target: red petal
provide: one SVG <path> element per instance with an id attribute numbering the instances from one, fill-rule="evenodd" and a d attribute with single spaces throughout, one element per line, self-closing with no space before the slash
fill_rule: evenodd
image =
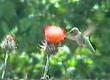
<path id="1" fill-rule="evenodd" d="M 49 42 L 54 43 L 58 43 L 64 40 L 65 36 L 64 30 L 59 27 L 53 26 L 46 26 L 45 29 L 45 39 Z"/>

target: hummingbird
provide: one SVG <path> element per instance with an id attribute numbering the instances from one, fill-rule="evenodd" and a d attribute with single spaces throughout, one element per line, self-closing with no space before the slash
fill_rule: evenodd
<path id="1" fill-rule="evenodd" d="M 90 33 L 84 34 L 76 27 L 75 27 L 73 28 L 68 32 L 67 39 L 69 39 L 77 42 L 77 44 L 81 47 L 85 47 L 89 49 L 92 53 L 95 53 L 95 50 L 92 45 L 89 39 L 89 36 L 86 36 Z M 87 32 L 86 30 L 85 32 Z"/>

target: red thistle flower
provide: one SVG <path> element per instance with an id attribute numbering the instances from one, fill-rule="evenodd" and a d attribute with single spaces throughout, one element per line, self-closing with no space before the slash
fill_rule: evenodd
<path id="1" fill-rule="evenodd" d="M 45 40 L 51 43 L 56 44 L 64 40 L 65 36 L 64 30 L 62 28 L 58 27 L 51 25 L 53 26 L 46 26 L 44 30 L 45 34 Z"/>

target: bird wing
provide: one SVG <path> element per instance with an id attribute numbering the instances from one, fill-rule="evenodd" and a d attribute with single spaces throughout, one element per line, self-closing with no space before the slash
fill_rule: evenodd
<path id="1" fill-rule="evenodd" d="M 89 37 L 85 36 L 84 37 L 84 43 L 85 43 L 87 48 L 92 52 L 95 53 L 95 50 L 89 40 Z"/>
<path id="2" fill-rule="evenodd" d="M 83 32 L 83 35 L 89 36 L 96 30 L 95 26 L 91 24 L 92 25 L 88 25 L 90 26 Z"/>

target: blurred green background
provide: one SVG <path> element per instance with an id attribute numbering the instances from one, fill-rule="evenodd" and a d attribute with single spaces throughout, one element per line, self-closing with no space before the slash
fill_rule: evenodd
<path id="1" fill-rule="evenodd" d="M 79 48 L 75 43 L 68 40 L 65 40 L 62 45 L 62 50 L 59 50 L 59 51 L 56 55 L 52 57 L 50 61 L 49 72 L 48 74 L 55 79 L 64 80 L 74 79 L 78 80 L 85 79 L 95 79 L 99 80 L 103 79 L 106 80 L 110 79 L 110 48 L 110 0 L 0 0 L 0 41 L 1 43 L 4 37 L 4 36 L 11 32 L 15 35 L 17 42 L 17 47 L 15 54 L 11 54 L 8 61 L 6 77 L 16 80 L 24 79 L 25 75 L 27 75 L 28 79 L 29 80 L 39 80 L 43 73 L 45 62 L 46 56 L 42 52 L 39 46 L 43 40 L 44 38 L 43 30 L 45 25 L 48 24 L 58 25 L 59 26 L 66 29 L 68 31 L 73 27 L 77 26 L 82 32 L 88 28 L 89 27 L 95 27 L 95 31 L 91 34 L 90 39 L 93 45 L 96 50 L 96 55 L 94 56 L 88 49 L 84 48 Z M 2 66 L 4 62 L 4 53 L 2 49 L 0 49 L 0 76 L 2 72 Z"/>

